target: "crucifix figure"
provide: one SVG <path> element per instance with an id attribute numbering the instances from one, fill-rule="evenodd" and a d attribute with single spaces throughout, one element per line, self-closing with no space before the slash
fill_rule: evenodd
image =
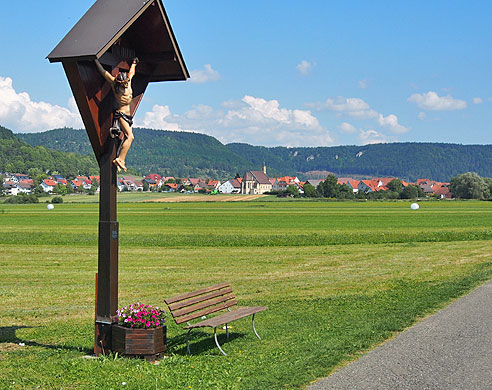
<path id="1" fill-rule="evenodd" d="M 133 116 L 130 115 L 130 107 L 133 97 L 133 92 L 131 84 L 133 76 L 135 75 L 135 69 L 138 62 L 138 58 L 134 58 L 130 67 L 129 72 L 121 72 L 115 77 L 105 70 L 97 59 L 94 61 L 100 73 L 110 84 L 118 107 L 113 114 L 114 123 L 111 132 L 116 131 L 117 135 L 120 128 L 124 135 L 124 139 L 120 147 L 118 155 L 113 161 L 119 172 L 122 169 L 126 171 L 125 159 L 134 138 L 132 127 L 133 123 Z"/>

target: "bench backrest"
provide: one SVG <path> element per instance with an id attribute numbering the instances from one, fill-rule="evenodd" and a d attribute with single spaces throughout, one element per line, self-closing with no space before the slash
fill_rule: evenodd
<path id="1" fill-rule="evenodd" d="M 229 284 L 227 283 L 223 283 L 187 293 L 171 298 L 164 300 L 170 311 L 177 325 L 222 310 L 226 309 L 237 304 L 235 297 Z"/>

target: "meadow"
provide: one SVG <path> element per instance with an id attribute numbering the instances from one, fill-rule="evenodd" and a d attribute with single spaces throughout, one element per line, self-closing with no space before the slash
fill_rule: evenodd
<path id="1" fill-rule="evenodd" d="M 492 202 L 422 202 L 419 210 L 411 211 L 408 202 L 329 202 L 283 201 L 264 198 L 249 202 L 132 203 L 132 199 L 118 204 L 118 219 L 120 224 L 119 287 L 120 306 L 137 301 L 164 306 L 164 298 L 223 281 L 231 282 L 241 305 L 268 305 L 270 310 L 257 314 L 255 323 L 262 340 L 257 340 L 247 319 L 233 322 L 230 341 L 221 343 L 228 356 L 223 357 L 215 346 L 210 330 L 192 332 L 191 355 L 187 355 L 184 332 L 168 317 L 168 352 L 158 365 L 112 355 L 95 359 L 89 358 L 93 347 L 94 276 L 97 271 L 97 243 L 98 207 L 96 203 L 63 203 L 48 211 L 45 204 L 25 205 L 0 205 L 0 299 L 0 389 L 265 389 L 298 388 L 324 376 L 491 278 Z"/>

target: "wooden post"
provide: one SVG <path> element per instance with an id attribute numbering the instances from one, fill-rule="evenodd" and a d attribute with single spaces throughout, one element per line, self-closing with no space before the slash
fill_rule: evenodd
<path id="1" fill-rule="evenodd" d="M 111 325 L 117 321 L 116 314 L 118 307 L 118 250 L 119 228 L 117 217 L 117 179 L 116 168 L 112 162 L 116 158 L 119 139 L 108 138 L 106 150 L 100 160 L 100 192 L 99 217 L 98 274 L 94 353 L 98 355 L 111 350 Z"/>

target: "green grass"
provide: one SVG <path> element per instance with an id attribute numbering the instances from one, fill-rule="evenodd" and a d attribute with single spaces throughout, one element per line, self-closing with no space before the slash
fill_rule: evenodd
<path id="1" fill-rule="evenodd" d="M 217 349 L 209 331 L 192 333 L 192 356 L 187 356 L 183 331 L 168 317 L 168 355 L 158 366 L 117 356 L 85 360 L 93 347 L 94 275 L 97 270 L 97 236 L 98 210 L 96 204 L 63 204 L 50 211 L 43 205 L 0 205 L 0 270 L 2 277 L 0 294 L 0 388 L 85 389 L 275 389 L 304 386 L 357 356 L 492 277 L 492 263 L 489 257 L 492 241 L 492 204 L 484 202 L 422 202 L 420 211 L 411 211 L 408 203 L 368 202 L 364 203 L 284 202 L 257 201 L 236 203 L 121 203 L 118 209 L 120 227 L 119 298 L 121 305 L 138 300 L 162 306 L 164 298 L 225 280 L 231 282 L 241 305 L 268 305 L 270 310 L 257 314 L 255 323 L 263 341 L 256 340 L 248 319 L 232 323 L 231 340 L 222 345 L 228 356 L 224 358 Z"/>

